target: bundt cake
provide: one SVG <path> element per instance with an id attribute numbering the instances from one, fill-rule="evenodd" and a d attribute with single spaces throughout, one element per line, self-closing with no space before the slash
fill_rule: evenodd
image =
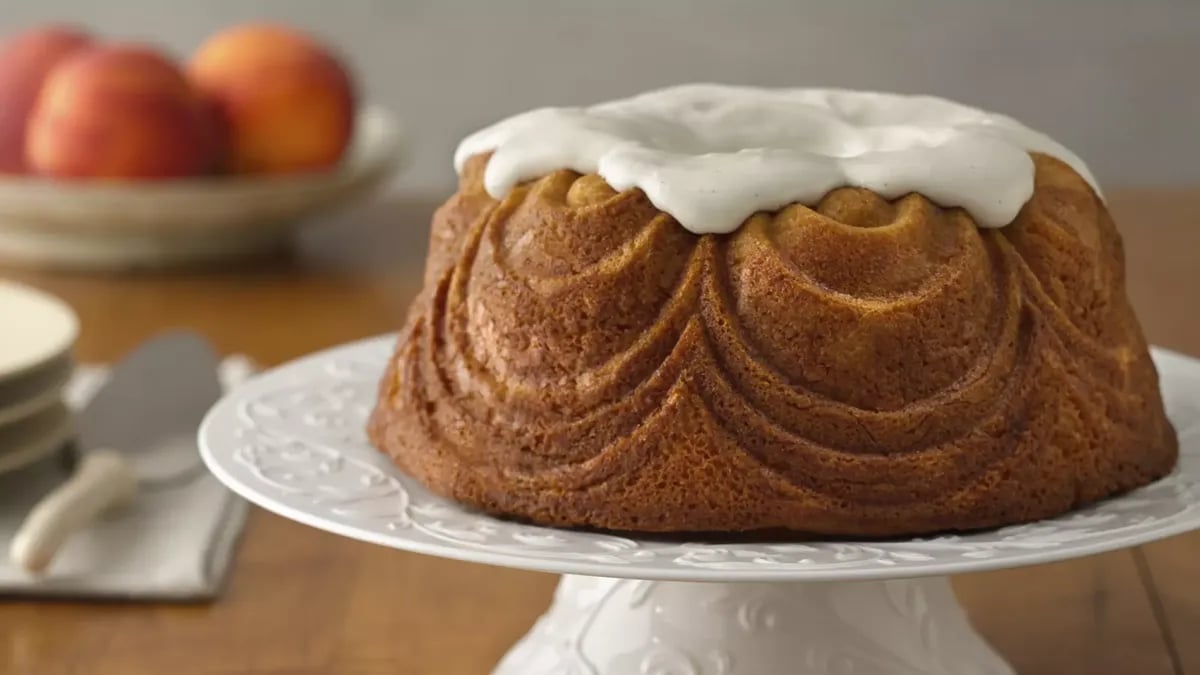
<path id="1" fill-rule="evenodd" d="M 511 118 L 467 138 L 459 149 L 460 190 L 434 214 L 425 279 L 388 367 L 369 429 L 370 439 L 402 469 L 435 492 L 487 512 L 540 524 L 641 532 L 733 532 L 783 529 L 812 535 L 891 536 L 984 528 L 1045 518 L 1153 481 L 1172 470 L 1178 450 L 1146 343 L 1125 295 L 1122 241 L 1085 166 L 1062 146 L 1012 120 L 940 99 L 834 90 L 771 90 L 694 84 L 585 108 L 547 108 Z"/>

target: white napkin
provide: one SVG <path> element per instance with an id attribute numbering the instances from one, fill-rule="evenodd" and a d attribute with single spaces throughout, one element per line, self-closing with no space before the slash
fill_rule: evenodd
<path id="1" fill-rule="evenodd" d="M 59 552 L 44 578 L 34 579 L 7 562 L 8 543 L 36 502 L 67 477 L 63 462 L 49 459 L 29 468 L 0 477 L 0 542 L 4 555 L 0 555 L 0 595 L 44 596 L 152 600 L 201 600 L 214 598 L 222 586 L 235 544 L 245 520 L 247 504 L 225 488 L 207 472 L 184 486 L 142 491 L 132 505 L 72 536 Z M 108 375 L 105 367 L 80 366 L 66 392 L 68 403 L 77 410 L 87 402 Z M 253 366 L 246 358 L 234 356 L 223 361 L 220 374 L 223 385 L 229 387 L 253 374 Z"/>

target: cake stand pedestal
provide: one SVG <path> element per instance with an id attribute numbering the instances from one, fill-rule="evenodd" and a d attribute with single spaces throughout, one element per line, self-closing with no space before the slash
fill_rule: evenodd
<path id="1" fill-rule="evenodd" d="M 700 583 L 616 579 L 566 575 L 560 583 L 551 608 L 501 662 L 494 675 L 605 674 L 786 675 L 866 674 L 1013 675 L 1012 669 L 973 631 L 945 578 L 855 582 Z"/>
<path id="2" fill-rule="evenodd" d="M 200 448 L 210 469 L 233 490 L 269 511 L 344 536 L 424 554 L 564 575 L 550 609 L 497 666 L 494 675 L 1012 675 L 1012 669 L 974 632 L 948 584 L 948 575 L 1065 560 L 1137 545 L 1200 527 L 1200 361 L 1156 349 L 1168 412 L 1181 437 L 1181 462 L 1173 474 L 1138 491 L 1050 520 L 973 534 L 893 541 L 685 542 L 543 528 L 491 518 L 434 496 L 390 465 L 367 442 L 362 432 L 393 337 L 383 337 L 316 354 L 257 377 L 231 393 L 214 408 L 200 430 Z"/>

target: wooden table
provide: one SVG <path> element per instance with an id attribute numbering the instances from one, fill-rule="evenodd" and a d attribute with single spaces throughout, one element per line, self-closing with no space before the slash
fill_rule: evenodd
<path id="1" fill-rule="evenodd" d="M 553 576 L 441 560 L 349 541 L 256 510 L 249 521 L 228 589 L 218 603 L 196 606 L 174 606 L 5 601 L 0 607 L 0 672 L 27 674 L 133 675 L 245 673 L 284 675 L 468 675 L 485 673 L 545 607 L 556 580 Z M 0 275 L 31 283 L 64 297 L 80 311 L 84 328 L 78 355 L 88 361 L 111 361 L 160 328 L 191 327 L 203 331 L 223 350 L 245 352 L 269 365 L 350 339 L 393 330 L 416 286 L 431 202 L 393 199 L 306 231 L 292 258 L 252 269 L 175 274 L 102 277 L 0 270 Z M 1053 565 L 959 577 L 954 583 L 980 631 L 1025 675 L 1200 675 L 1200 532 L 1136 549 Z M 1116 191 L 1109 198 L 1127 241 L 1129 290 L 1152 342 L 1200 355 L 1200 191 Z"/>

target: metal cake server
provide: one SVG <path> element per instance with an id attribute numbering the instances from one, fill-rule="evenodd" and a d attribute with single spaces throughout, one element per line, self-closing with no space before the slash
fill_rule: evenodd
<path id="1" fill-rule="evenodd" d="M 149 340 L 113 368 L 110 376 L 76 420 L 78 459 L 73 475 L 34 506 L 10 544 L 10 557 L 14 565 L 36 574 L 44 571 L 69 537 L 106 512 L 130 503 L 140 488 L 151 489 L 174 486 L 191 480 L 205 471 L 194 440 L 202 418 L 221 395 L 217 357 L 203 338 L 191 332 L 174 332 Z"/>

